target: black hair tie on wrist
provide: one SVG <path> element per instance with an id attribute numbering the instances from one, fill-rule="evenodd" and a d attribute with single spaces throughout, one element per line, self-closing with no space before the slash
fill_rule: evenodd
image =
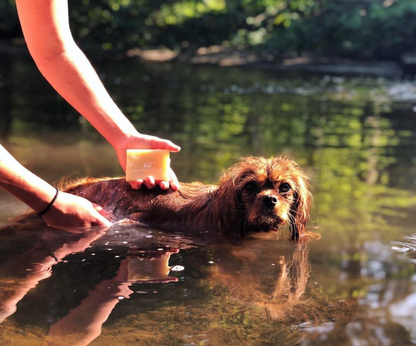
<path id="1" fill-rule="evenodd" d="M 45 214 L 52 206 L 53 205 L 57 198 L 59 193 L 59 189 L 58 188 L 54 188 L 56 189 L 56 193 L 54 197 L 47 207 L 42 211 L 37 214 L 40 216 L 41 216 Z"/>

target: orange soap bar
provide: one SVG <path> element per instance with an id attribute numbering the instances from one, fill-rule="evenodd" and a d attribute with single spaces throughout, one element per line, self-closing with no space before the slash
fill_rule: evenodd
<path id="1" fill-rule="evenodd" d="M 156 180 L 165 181 L 170 181 L 170 159 L 168 150 L 152 150 L 132 149 L 128 149 L 127 152 L 126 175 L 126 180 L 129 181 L 143 180 L 152 175 Z"/>
<path id="2" fill-rule="evenodd" d="M 142 282 L 158 280 L 166 280 L 170 279 L 169 274 L 171 267 L 168 266 L 169 256 L 163 256 L 160 258 L 140 258 L 136 256 L 128 256 L 128 263 L 127 268 L 128 272 L 128 276 L 127 280 L 130 282 Z"/>

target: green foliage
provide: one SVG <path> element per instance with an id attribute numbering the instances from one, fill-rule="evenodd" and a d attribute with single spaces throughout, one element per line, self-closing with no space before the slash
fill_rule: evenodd
<path id="1" fill-rule="evenodd" d="M 7 39 L 12 39 L 16 37 L 21 37 L 21 32 L 20 27 L 18 22 L 17 13 L 15 5 L 14 0 L 0 1 L 0 40 Z"/>
<path id="2" fill-rule="evenodd" d="M 354 1 L 340 0 L 274 0 L 81 0 L 70 2 L 70 18 L 74 35 L 79 43 L 92 55 L 115 55 L 137 47 L 156 47 L 163 46 L 177 50 L 194 49 L 204 46 L 227 44 L 239 49 L 252 49 L 259 52 L 265 52 L 276 57 L 293 56 L 310 53 L 320 56 L 353 57 L 363 59 L 398 59 L 403 53 L 415 51 L 416 17 L 416 3 L 412 0 L 378 0 L 370 1 L 358 0 Z M 20 30 L 13 0 L 0 2 L 0 39 L 10 39 L 22 36 Z"/>

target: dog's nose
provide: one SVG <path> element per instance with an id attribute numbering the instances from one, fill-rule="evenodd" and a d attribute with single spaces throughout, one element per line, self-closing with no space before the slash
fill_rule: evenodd
<path id="1" fill-rule="evenodd" d="M 263 204 L 268 208 L 273 208 L 278 202 L 278 198 L 276 196 L 272 195 L 268 195 L 263 198 Z"/>

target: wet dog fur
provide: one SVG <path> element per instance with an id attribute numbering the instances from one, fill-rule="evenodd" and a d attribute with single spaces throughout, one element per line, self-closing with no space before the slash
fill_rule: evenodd
<path id="1" fill-rule="evenodd" d="M 256 157 L 246 157 L 224 172 L 217 185 L 208 185 L 198 182 L 181 184 L 180 190 L 176 191 L 170 189 L 165 191 L 157 187 L 151 191 L 144 187 L 138 190 L 133 189 L 124 178 L 105 178 L 99 179 L 87 178 L 76 182 L 68 186 L 65 191 L 85 198 L 103 207 L 111 216 L 113 222 L 125 219 L 150 225 L 204 229 L 216 229 L 224 234 L 239 238 L 250 232 L 274 231 L 288 224 L 292 239 L 297 239 L 304 233 L 309 217 L 311 195 L 308 189 L 307 178 L 295 162 L 284 157 L 268 159 Z"/>

